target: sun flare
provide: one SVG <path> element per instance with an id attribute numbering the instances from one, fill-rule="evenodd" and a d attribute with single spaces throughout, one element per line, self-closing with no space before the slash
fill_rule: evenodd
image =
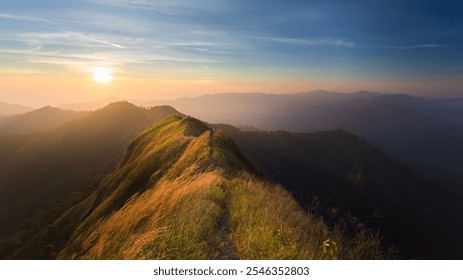
<path id="1" fill-rule="evenodd" d="M 98 83 L 105 84 L 110 82 L 114 80 L 115 79 L 112 73 L 113 73 L 112 69 L 107 67 L 95 67 L 91 69 L 91 72 L 93 76 L 93 80 L 97 82 Z"/>

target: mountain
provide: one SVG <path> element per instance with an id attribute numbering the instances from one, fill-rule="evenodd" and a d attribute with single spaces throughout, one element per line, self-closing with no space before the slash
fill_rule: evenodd
<path id="1" fill-rule="evenodd" d="M 82 111 L 92 111 L 100 109 L 107 106 L 108 105 L 115 102 L 126 101 L 130 102 L 130 103 L 138 106 L 153 107 L 146 102 L 133 99 L 127 99 L 116 97 L 110 97 L 91 102 L 78 103 L 74 103 L 62 104 L 57 107 L 67 110 Z M 157 105 L 154 106 L 159 106 L 166 105 L 161 103 Z"/>
<path id="2" fill-rule="evenodd" d="M 0 119 L 0 135 L 27 134 L 38 132 L 57 127 L 64 123 L 88 115 L 84 112 L 67 111 L 48 106 L 25 113 L 6 117 Z"/>
<path id="3" fill-rule="evenodd" d="M 433 171 L 436 175 L 451 176 L 460 176 L 463 169 L 463 146 L 458 144 L 463 141 L 463 113 L 461 109 L 441 104 L 432 100 L 427 100 L 402 94 L 388 95 L 363 91 L 350 94 L 320 91 L 295 94 L 264 94 L 260 93 L 238 94 L 229 93 L 223 94 L 206 95 L 195 98 L 184 98 L 166 103 L 185 113 L 212 123 L 222 123 L 251 126 L 261 130 L 282 130 L 294 132 L 307 132 L 323 130 L 343 129 L 361 137 L 397 159 L 407 162 L 429 174 Z"/>
<path id="4" fill-rule="evenodd" d="M 461 108 L 463 108 L 463 98 L 446 98 L 442 99 L 435 99 L 431 101 L 444 105 L 452 107 Z"/>
<path id="5" fill-rule="evenodd" d="M 33 108 L 21 105 L 13 104 L 2 102 L 0 102 L 0 116 L 5 116 L 9 115 L 22 114 L 33 110 Z"/>
<path id="6" fill-rule="evenodd" d="M 82 111 L 91 111 L 100 109 L 112 103 L 123 101 L 124 101 L 124 99 L 116 97 L 109 97 L 104 99 L 92 102 L 76 103 L 75 103 L 62 104 L 57 107 L 67 110 Z"/>
<path id="7" fill-rule="evenodd" d="M 377 235 L 360 228 L 350 236 L 339 227 L 329 227 L 322 219 L 303 210 L 283 187 L 266 182 L 257 170 L 240 152 L 230 137 L 220 130 L 213 132 L 201 121 L 190 117 L 171 116 L 157 123 L 144 131 L 129 144 L 123 160 L 101 182 L 88 197 L 64 211 L 62 215 L 32 238 L 13 254 L 13 258 L 104 259 L 279 259 L 386 258 L 390 256 L 381 249 Z"/>
<path id="8" fill-rule="evenodd" d="M 461 235 L 461 223 L 455 221 L 459 216 L 456 210 L 460 208 L 445 189 L 428 180 L 422 178 L 411 170 L 373 146 L 346 131 L 339 130 L 307 133 L 290 133 L 282 131 L 270 132 L 244 132 L 227 125 L 213 125 L 227 133 L 235 142 L 244 155 L 268 178 L 285 186 L 299 202 L 301 206 L 308 206 L 314 203 L 314 197 L 330 212 L 348 212 L 359 218 L 364 224 L 373 229 L 379 228 L 380 232 L 385 235 L 385 241 L 400 246 L 402 256 L 409 258 L 426 258 L 430 259 L 451 258 L 461 258 L 462 242 L 455 242 L 453 249 L 439 247 L 441 240 Z"/>
<path id="9" fill-rule="evenodd" d="M 126 102 L 118 102 L 91 113 L 86 116 L 66 123 L 56 128 L 43 132 L 30 135 L 0 136 L 0 205 L 0 239 L 21 229 L 21 234 L 15 235 L 17 245 L 27 240 L 48 219 L 53 219 L 53 215 L 59 215 L 62 202 L 71 196 L 77 199 L 99 182 L 106 172 L 109 172 L 122 157 L 125 149 L 132 139 L 151 124 L 169 115 L 182 115 L 171 107 L 164 106 L 147 109 L 138 107 Z M 54 208 L 54 212 L 47 211 Z"/>
<path id="10" fill-rule="evenodd" d="M 377 102 L 387 104 L 393 104 L 418 113 L 421 113 L 435 119 L 446 121 L 450 123 L 456 124 L 463 125 L 463 110 L 438 101 L 431 100 L 414 97 L 406 94 L 395 94 L 391 95 L 385 95 L 379 96 Z"/>
<path id="11" fill-rule="evenodd" d="M 225 93 L 205 95 L 197 97 L 188 97 L 170 101 L 155 101 L 147 102 L 146 105 L 168 104 L 187 114 L 198 117 L 208 122 L 221 123 L 225 123 L 235 125 L 248 125 L 265 130 L 273 130 L 278 129 L 294 131 L 298 127 L 283 127 L 287 121 L 286 119 L 302 113 L 307 114 L 317 108 L 325 108 L 332 105 L 339 104 L 350 103 L 354 104 L 359 101 L 364 100 L 368 100 L 377 96 L 375 93 L 364 93 L 351 95 L 317 90 L 317 91 L 295 94 L 275 94 L 253 93 Z M 320 124 L 320 129 L 325 125 Z M 315 126 L 313 130 L 319 130 Z M 313 119 L 312 123 L 317 123 Z"/>

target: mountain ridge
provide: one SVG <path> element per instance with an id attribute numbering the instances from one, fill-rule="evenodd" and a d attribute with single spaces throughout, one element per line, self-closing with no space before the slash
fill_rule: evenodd
<path id="1" fill-rule="evenodd" d="M 59 126 L 65 123 L 88 115 L 88 112 L 79 112 L 59 109 L 49 106 L 44 107 L 21 114 L 10 116 L 0 119 L 0 135 L 9 135 L 28 134 L 45 131 Z"/>
<path id="2" fill-rule="evenodd" d="M 0 101 L 0 116 L 8 116 L 12 115 L 25 113 L 29 111 L 32 111 L 33 109 L 32 107 L 24 106 L 25 105 L 14 104 L 3 102 Z"/>
<path id="3" fill-rule="evenodd" d="M 449 174 L 456 179 L 461 179 L 462 158 L 463 150 L 457 143 L 463 141 L 463 112 L 460 108 L 429 99 L 425 99 L 403 94 L 382 94 L 363 91 L 350 94 L 322 91 L 315 91 L 298 94 L 229 94 L 209 95 L 163 102 L 177 108 L 181 111 L 211 123 L 222 123 L 254 127 L 260 130 L 284 130 L 292 132 L 309 132 L 342 128 L 370 142 L 395 158 L 407 163 L 416 170 L 436 178 L 441 178 Z M 153 105 L 159 102 L 148 103 Z M 435 170 L 430 174 L 429 170 Z"/>
<path id="4" fill-rule="evenodd" d="M 171 116 L 147 129 L 132 141 L 119 165 L 105 178 L 90 196 L 69 210 L 18 250 L 12 258 L 23 258 L 34 252 L 42 258 L 79 259 L 280 259 L 332 258 L 324 254 L 320 244 L 330 236 L 339 242 L 338 258 L 382 258 L 387 257 L 380 247 L 380 240 L 375 234 L 360 230 L 356 239 L 350 239 L 339 230 L 331 230 L 321 220 L 304 212 L 284 189 L 264 181 L 259 173 L 237 148 L 232 139 L 220 130 L 212 131 L 202 122 L 190 117 Z"/>
<path id="5" fill-rule="evenodd" d="M 169 115 L 183 115 L 171 107 L 163 106 L 150 109 L 142 108 L 123 102 L 113 104 L 75 120 L 66 123 L 58 127 L 42 132 L 29 135 L 0 136 L 0 157 L 4 160 L 0 161 L 0 222 L 1 226 L 0 237 L 13 232 L 28 219 L 36 220 L 35 215 L 44 215 L 43 211 L 58 205 L 70 195 L 86 184 L 90 184 L 93 179 L 110 170 L 118 163 L 123 154 L 126 147 L 135 136 L 154 122 L 160 120 Z M 36 226 L 30 226 L 22 232 L 26 235 L 35 231 Z M 27 238 L 18 233 L 17 237 L 20 241 Z"/>

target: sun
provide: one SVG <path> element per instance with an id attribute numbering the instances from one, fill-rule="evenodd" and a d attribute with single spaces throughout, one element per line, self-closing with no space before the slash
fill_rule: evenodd
<path id="1" fill-rule="evenodd" d="M 91 72 L 93 76 L 93 80 L 97 82 L 98 83 L 105 84 L 110 82 L 114 80 L 115 79 L 112 73 L 113 73 L 112 69 L 108 67 L 95 67 L 91 69 Z"/>

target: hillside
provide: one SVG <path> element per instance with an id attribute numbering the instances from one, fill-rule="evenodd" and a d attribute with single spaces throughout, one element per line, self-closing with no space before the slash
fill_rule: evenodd
<path id="1" fill-rule="evenodd" d="M 125 102 L 111 104 L 104 108 L 45 132 L 30 135 L 8 136 L 0 137 L 0 206 L 0 240 L 14 233 L 13 240 L 5 241 L 9 245 L 13 244 L 20 245 L 52 218 L 61 213 L 63 204 L 72 195 L 72 200 L 77 200 L 97 185 L 106 172 L 110 171 L 122 157 L 127 146 L 134 137 L 153 123 L 171 115 L 181 114 L 172 108 L 167 106 L 156 107 L 149 110 L 135 106 Z M 0 246 L 5 251 L 7 246 Z"/>
<path id="2" fill-rule="evenodd" d="M 0 102 L 0 116 L 6 116 L 18 114 L 22 114 L 33 110 L 34 109 L 26 106 L 15 104 L 6 103 L 4 102 Z"/>
<path id="3" fill-rule="evenodd" d="M 54 128 L 59 126 L 66 122 L 86 116 L 89 113 L 83 112 L 67 111 L 48 106 L 25 113 L 7 117 L 0 119 L 0 136 L 4 135 L 27 134 L 44 131 L 48 129 Z"/>
<path id="4" fill-rule="evenodd" d="M 14 254 L 13 258 L 107 259 L 302 259 L 363 258 L 370 259 L 391 257 L 380 249 L 378 236 L 359 227 L 355 234 L 347 235 L 341 226 L 328 227 L 320 218 L 304 211 L 282 187 L 266 182 L 248 160 L 243 156 L 230 138 L 220 130 L 211 133 L 208 127 L 196 119 L 172 116 L 145 130 L 129 145 L 126 154 L 117 167 L 104 178 L 94 192 L 81 202 L 72 207 L 23 246 Z M 337 241 L 337 249 L 323 250 L 322 243 L 328 239 Z"/>
<path id="5" fill-rule="evenodd" d="M 463 98 L 447 98 L 443 99 L 434 99 L 433 101 L 440 104 L 453 107 L 459 108 L 463 108 Z"/>
<path id="6" fill-rule="evenodd" d="M 459 108 L 453 107 L 434 100 L 427 100 L 403 94 L 390 95 L 368 92 L 357 92 L 349 94 L 321 91 L 314 91 L 296 94 L 267 94 L 259 93 L 237 94 L 230 93 L 206 95 L 194 98 L 185 98 L 162 103 L 171 105 L 185 113 L 212 123 L 221 123 L 252 126 L 262 130 L 283 130 L 293 132 L 310 132 L 324 130 L 341 129 L 351 132 L 373 144 L 393 157 L 408 163 L 418 170 L 423 170 L 425 175 L 434 175 L 440 178 L 449 176 L 460 177 L 463 166 L 463 146 L 459 145 L 463 140 L 463 111 Z M 159 102 L 150 102 L 154 105 Z"/>
<path id="7" fill-rule="evenodd" d="M 285 186 L 304 207 L 314 203 L 313 198 L 318 197 L 317 202 L 330 211 L 335 208 L 339 213 L 346 212 L 352 213 L 373 230 L 379 227 L 381 233 L 385 234 L 385 241 L 398 245 L 404 258 L 459 258 L 463 247 L 461 242 L 456 242 L 451 249 L 437 245 L 443 240 L 457 236 L 461 233 L 461 223 L 454 221 L 459 209 L 450 194 L 432 182 L 425 180 L 399 162 L 388 156 L 372 145 L 347 132 L 340 130 L 306 133 L 290 133 L 281 131 L 271 132 L 243 132 L 233 127 L 225 125 L 213 125 L 225 131 L 235 142 L 244 155 L 268 178 Z"/>

